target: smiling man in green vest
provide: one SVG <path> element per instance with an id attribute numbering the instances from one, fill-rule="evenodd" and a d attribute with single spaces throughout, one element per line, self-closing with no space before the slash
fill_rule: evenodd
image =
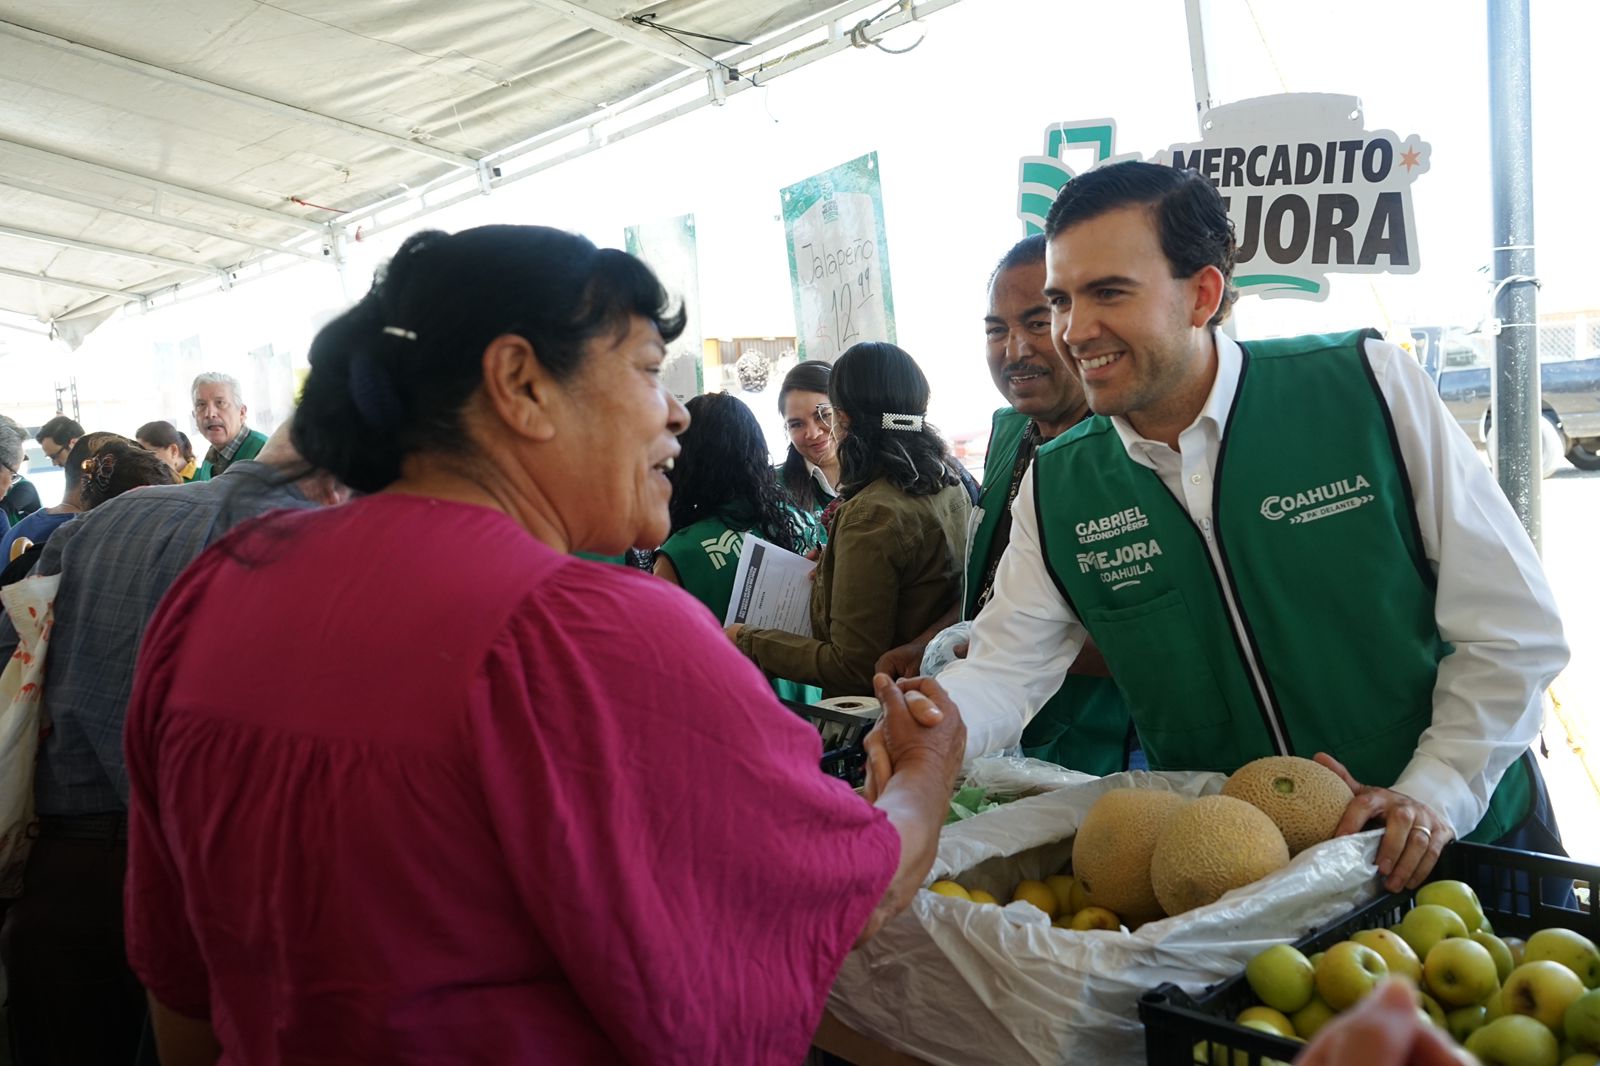
<path id="1" fill-rule="evenodd" d="M 991 598 L 996 571 L 1011 534 L 1011 505 L 1039 447 L 1090 416 L 1078 377 L 1051 342 L 1051 314 L 1044 298 L 1046 240 L 1041 233 L 1022 239 L 1007 252 L 991 275 L 985 324 L 986 362 L 995 385 L 1008 404 L 994 413 L 986 457 L 981 499 L 973 513 L 962 602 L 956 606 L 961 619 L 972 620 Z M 1023 731 L 1020 742 L 1024 754 L 1101 776 L 1128 768 L 1132 724 L 1126 707 L 1092 643 L 1075 661 L 1065 681 Z M 957 619 L 955 610 L 912 643 L 892 650 L 881 659 L 877 668 L 896 676 L 917 673 L 928 640 Z"/>
<path id="2" fill-rule="evenodd" d="M 1391 890 L 1420 883 L 1452 836 L 1549 850 L 1561 847 L 1530 747 L 1540 725 L 1543 691 L 1569 657 L 1554 601 L 1535 551 L 1496 484 L 1414 360 L 1369 332 L 1238 344 L 1217 330 L 1232 304 L 1233 233 L 1217 190 L 1195 173 L 1132 161 L 1097 168 L 1065 186 L 1048 217 L 1047 288 L 1054 340 L 1079 377 L 1094 416 L 1041 448 L 1016 497 L 1010 541 L 965 658 L 939 677 L 967 723 L 970 754 L 1007 747 L 1057 688 L 1087 639 L 1097 644 L 1126 698 L 1152 769 L 1224 771 L 1274 752 L 1316 757 L 1341 773 L 1356 792 L 1339 832 L 1384 825 L 1377 866 Z"/>

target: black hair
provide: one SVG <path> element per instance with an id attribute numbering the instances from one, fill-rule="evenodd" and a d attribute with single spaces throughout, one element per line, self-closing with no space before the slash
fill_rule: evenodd
<path id="1" fill-rule="evenodd" d="M 792 502 L 803 511 L 814 512 L 823 508 L 826 503 L 810 473 L 805 459 L 791 441 L 781 468 L 780 479 Z M 832 366 L 822 360 L 807 360 L 799 363 L 788 371 L 781 385 L 777 404 L 780 416 L 786 416 L 785 403 L 788 394 L 794 390 L 828 395 Z"/>
<path id="2" fill-rule="evenodd" d="M 678 437 L 681 450 L 669 475 L 673 491 L 669 508 L 672 533 L 713 515 L 735 528 L 755 530 L 761 537 L 792 551 L 804 551 L 798 517 L 770 468 L 766 440 L 754 415 L 742 401 L 728 394 L 715 393 L 693 397 L 685 404 L 691 416 L 688 428 Z"/>
<path id="3" fill-rule="evenodd" d="M 74 444 L 70 448 L 63 464 L 65 483 L 64 494 L 83 487 L 86 473 L 86 465 L 97 453 L 102 446 L 111 441 L 122 441 L 133 443 L 119 434 L 107 431 L 94 431 L 80 434 Z"/>
<path id="4" fill-rule="evenodd" d="M 134 435 L 136 440 L 149 443 L 157 448 L 165 448 L 176 444 L 179 448 L 180 454 L 185 461 L 192 461 L 195 457 L 191 444 L 186 435 L 169 422 L 164 420 L 157 420 L 141 425 Z"/>
<path id="5" fill-rule="evenodd" d="M 1047 240 L 1043 233 L 1030 235 L 1017 242 L 999 261 L 990 276 L 988 285 L 992 289 L 997 278 L 1003 273 L 1014 268 L 1026 265 L 1036 265 L 1044 263 L 1046 258 Z"/>
<path id="6" fill-rule="evenodd" d="M 927 379 L 913 358 L 898 346 L 885 342 L 863 342 L 852 346 L 836 359 L 828 388 L 836 418 L 841 411 L 848 419 L 847 434 L 839 446 L 841 495 L 848 499 L 881 476 L 909 495 L 932 495 L 961 481 L 939 433 L 925 422 L 917 429 L 885 428 L 885 415 L 925 416 L 930 392 Z"/>
<path id="7" fill-rule="evenodd" d="M 134 488 L 150 485 L 169 485 L 178 483 L 178 478 L 167 463 L 154 453 L 135 442 L 118 436 L 100 444 L 89 459 L 84 460 L 81 495 L 84 509 L 90 510 Z"/>
<path id="8" fill-rule="evenodd" d="M 1196 171 L 1137 161 L 1127 161 L 1094 168 L 1064 185 L 1046 217 L 1045 236 L 1052 239 L 1065 228 L 1128 205 L 1144 205 L 1153 213 L 1161 246 L 1174 278 L 1188 278 L 1207 266 L 1214 266 L 1222 273 L 1224 284 L 1221 302 L 1208 324 L 1214 327 L 1224 321 L 1237 297 L 1232 281 L 1236 255 L 1234 228 L 1216 188 Z"/>
<path id="9" fill-rule="evenodd" d="M 357 492 L 377 492 L 398 478 L 404 458 L 414 452 L 461 448 L 463 408 L 482 383 L 482 354 L 491 340 L 507 333 L 527 339 L 542 364 L 560 381 L 576 372 L 585 359 L 587 342 L 604 334 L 623 335 L 633 314 L 653 321 L 668 344 L 679 336 L 686 322 L 682 309 L 672 310 L 665 290 L 646 265 L 623 251 L 599 248 L 581 236 L 544 226 L 489 225 L 451 234 L 428 230 L 409 237 L 357 305 L 321 329 L 309 349 L 311 370 L 292 424 L 291 441 L 310 468 L 324 470 Z"/>
<path id="10" fill-rule="evenodd" d="M 66 415 L 59 415 L 50 419 L 40 427 L 35 435 L 35 439 L 41 443 L 47 437 L 62 445 L 66 445 L 71 441 L 84 435 L 85 431 L 80 423 Z"/>

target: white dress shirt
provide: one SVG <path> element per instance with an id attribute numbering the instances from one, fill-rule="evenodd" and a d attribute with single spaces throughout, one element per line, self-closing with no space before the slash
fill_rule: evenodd
<path id="1" fill-rule="evenodd" d="M 1394 344 L 1368 340 L 1365 350 L 1384 399 L 1392 413 L 1401 456 L 1410 479 L 1425 553 L 1437 576 L 1435 616 L 1440 636 L 1455 647 L 1440 663 L 1433 696 L 1433 719 L 1393 788 L 1434 808 L 1463 836 L 1479 824 L 1502 773 L 1533 741 L 1541 724 L 1542 693 L 1569 659 L 1553 595 L 1531 542 L 1473 445 L 1441 403 L 1435 383 L 1414 360 Z M 1041 556 L 1031 467 L 1015 500 L 1011 538 L 998 570 L 993 596 L 975 621 L 968 656 L 938 677 L 960 709 L 968 728 L 968 758 L 1016 744 L 1025 724 L 1059 687 L 1087 634 L 1050 579 Z M 1155 471 L 1201 531 L 1220 573 L 1213 523 L 1213 473 L 1243 361 L 1237 343 L 1217 332 L 1218 371 L 1200 416 L 1179 435 L 1179 450 L 1144 438 L 1121 416 L 1110 419 L 1132 460 Z M 1329 655 L 1339 655 L 1338 633 L 1328 633 Z"/>

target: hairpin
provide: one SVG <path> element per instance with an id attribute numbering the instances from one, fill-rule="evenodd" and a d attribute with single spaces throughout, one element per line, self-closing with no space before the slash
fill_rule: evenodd
<path id="1" fill-rule="evenodd" d="M 402 338 L 410 341 L 414 341 L 418 339 L 417 334 L 413 331 L 394 326 L 384 326 L 381 331 L 385 334 Z"/>
<path id="2" fill-rule="evenodd" d="M 923 430 L 924 420 L 923 415 L 914 415 L 891 413 L 883 413 L 882 418 L 882 429 L 917 432 Z"/>

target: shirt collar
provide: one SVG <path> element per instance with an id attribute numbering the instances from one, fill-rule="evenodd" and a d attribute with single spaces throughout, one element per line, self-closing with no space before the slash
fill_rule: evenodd
<path id="1" fill-rule="evenodd" d="M 242 424 L 239 432 L 227 443 L 216 451 L 225 460 L 231 460 L 240 448 L 250 432 L 248 424 Z"/>
<path id="2" fill-rule="evenodd" d="M 1217 354 L 1217 367 L 1215 379 L 1206 401 L 1197 417 L 1185 431 L 1198 427 L 1212 434 L 1220 442 L 1236 394 L 1242 367 L 1242 352 L 1236 341 L 1220 331 L 1212 330 Z M 1144 465 L 1152 465 L 1149 457 L 1152 449 L 1167 447 L 1162 443 L 1144 438 L 1123 416 L 1113 415 L 1111 421 L 1130 456 Z"/>
<path id="3" fill-rule="evenodd" d="M 838 495 L 838 489 L 830 483 L 824 471 L 818 466 L 808 461 L 803 459 L 811 477 L 826 493 L 830 498 Z"/>

